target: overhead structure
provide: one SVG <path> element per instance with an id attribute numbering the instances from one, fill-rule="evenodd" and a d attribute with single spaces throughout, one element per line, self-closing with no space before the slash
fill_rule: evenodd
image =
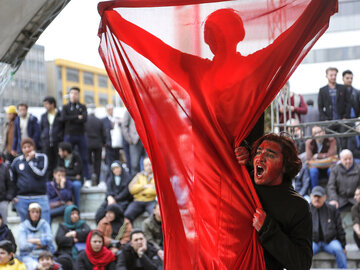
<path id="1" fill-rule="evenodd" d="M 71 0 L 34 0 L 30 1 L 24 0 L 0 0 L 0 26 L 1 24 L 0 33 L 0 91 L 9 79 L 11 75 L 18 69 L 28 52 L 35 43 L 46 28 Z"/>

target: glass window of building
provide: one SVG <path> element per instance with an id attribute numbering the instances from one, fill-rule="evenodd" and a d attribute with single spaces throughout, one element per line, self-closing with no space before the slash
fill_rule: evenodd
<path id="1" fill-rule="evenodd" d="M 70 68 L 66 68 L 66 73 L 67 81 L 78 82 L 79 82 L 79 71 L 75 69 Z"/>
<path id="2" fill-rule="evenodd" d="M 99 75 L 98 76 L 98 86 L 101 87 L 105 88 L 109 87 L 107 85 L 108 80 L 107 76 Z"/>
<path id="3" fill-rule="evenodd" d="M 84 84 L 89 85 L 94 85 L 94 74 L 89 72 L 83 72 L 83 76 Z"/>
<path id="4" fill-rule="evenodd" d="M 90 104 L 94 103 L 94 95 L 93 91 L 85 90 L 84 93 L 84 100 L 85 104 Z"/>
<path id="5" fill-rule="evenodd" d="M 106 106 L 108 103 L 108 96 L 107 94 L 99 93 L 98 96 L 99 105 L 102 106 Z"/>

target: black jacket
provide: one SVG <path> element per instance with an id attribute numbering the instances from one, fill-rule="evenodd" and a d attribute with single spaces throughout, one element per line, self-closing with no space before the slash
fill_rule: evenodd
<path id="1" fill-rule="evenodd" d="M 15 195 L 15 190 L 16 188 L 14 180 L 13 182 L 10 176 L 10 169 L 4 164 L 0 164 L 0 201 L 11 201 Z"/>
<path id="2" fill-rule="evenodd" d="M 76 270 L 92 270 L 93 268 L 93 266 L 89 260 L 84 250 L 78 255 L 76 262 L 75 267 Z M 117 269 L 116 266 L 116 261 L 110 263 L 104 268 L 107 270 L 113 270 Z"/>
<path id="3" fill-rule="evenodd" d="M 72 248 L 75 244 L 75 243 L 72 237 L 67 237 L 64 235 L 70 231 L 64 224 L 59 224 L 55 239 L 58 248 L 57 251 L 57 255 L 67 254 L 71 256 L 72 258 Z M 78 242 L 83 243 L 85 243 L 88 235 L 91 229 L 90 228 L 85 222 L 82 226 L 81 231 L 77 231 L 77 236 Z"/>
<path id="4" fill-rule="evenodd" d="M 17 247 L 12 231 L 10 230 L 6 224 L 2 224 L 0 227 L 0 241 L 5 240 L 7 240 L 11 242 L 13 246 L 14 253 L 16 253 Z"/>
<path id="5" fill-rule="evenodd" d="M 123 247 L 118 257 L 116 265 L 116 270 L 157 270 L 162 263 L 157 254 L 158 250 L 149 243 L 147 245 L 147 249 L 140 259 L 137 254 L 133 248 L 127 242 Z"/>
<path id="6" fill-rule="evenodd" d="M 341 217 L 339 212 L 336 207 L 325 203 L 319 210 L 312 205 L 310 205 L 311 212 L 312 214 L 313 234 L 312 238 L 314 242 L 319 242 L 319 213 L 320 215 L 320 221 L 324 239 L 325 242 L 328 243 L 335 239 L 339 240 L 343 248 L 345 248 L 346 242 L 344 229 L 343 229 Z"/>
<path id="7" fill-rule="evenodd" d="M 296 192 L 288 181 L 284 181 L 281 185 L 275 186 L 266 186 L 254 185 L 266 215 L 265 221 L 259 232 L 259 239 L 263 247 L 266 266 L 267 270 L 281 270 L 285 268 L 289 270 L 301 270 L 310 269 L 312 261 L 312 225 L 311 216 L 308 203 Z"/>
<path id="8" fill-rule="evenodd" d="M 360 113 L 360 101 L 359 90 L 356 89 L 351 86 L 349 89 L 350 89 L 350 96 L 349 94 L 350 102 L 351 106 L 350 107 L 350 111 L 352 107 L 354 109 L 355 117 L 359 117 Z"/>
<path id="9" fill-rule="evenodd" d="M 65 127 L 64 134 L 67 135 L 84 135 L 85 133 L 85 124 L 87 120 L 87 111 L 86 106 L 80 103 L 70 103 L 70 102 L 64 106 L 61 113 L 61 117 Z M 79 114 L 83 116 L 82 120 L 78 118 Z"/>
<path id="10" fill-rule="evenodd" d="M 106 135 L 106 143 L 107 147 L 111 147 L 112 143 L 111 138 L 111 130 L 113 129 L 112 122 L 108 119 L 110 118 L 106 117 L 102 119 L 103 124 L 105 129 Z"/>
<path id="11" fill-rule="evenodd" d="M 333 106 L 331 98 L 329 92 L 329 86 L 324 86 L 319 90 L 318 99 L 318 103 L 319 115 L 320 121 L 330 120 L 334 120 L 333 117 Z M 346 118 L 350 118 L 350 107 L 351 109 L 350 97 L 346 88 L 344 85 L 336 84 L 336 106 L 338 115 L 340 119 Z"/>
<path id="12" fill-rule="evenodd" d="M 115 177 L 113 173 L 111 171 L 110 175 L 107 180 L 107 190 L 106 197 L 110 195 L 114 197 L 114 199 L 118 202 L 128 201 L 129 202 L 133 200 L 132 196 L 129 191 L 128 186 L 132 178 L 131 177 L 125 170 L 126 169 L 122 168 L 122 172 L 120 176 L 121 177 L 121 181 L 119 187 L 115 182 Z"/>
<path id="13" fill-rule="evenodd" d="M 73 151 L 71 161 L 68 167 L 65 167 L 65 164 L 64 159 L 59 158 L 58 162 L 58 166 L 63 167 L 65 168 L 66 172 L 66 178 L 73 181 L 77 180 L 79 180 L 74 177 L 77 175 L 81 175 L 80 181 L 83 181 L 82 172 L 82 162 L 81 158 L 77 152 Z"/>
<path id="14" fill-rule="evenodd" d="M 349 149 L 353 154 L 353 158 L 355 158 L 360 159 L 360 146 L 358 147 L 357 145 L 357 141 L 356 136 L 352 136 L 354 137 L 349 137 L 347 140 L 347 149 Z M 359 138 L 360 140 L 360 137 Z"/>
<path id="15" fill-rule="evenodd" d="M 106 133 L 103 122 L 93 114 L 90 114 L 85 125 L 85 128 L 88 139 L 88 148 L 91 149 L 101 148 L 105 145 L 106 141 Z"/>
<path id="16" fill-rule="evenodd" d="M 61 118 L 61 114 L 59 110 L 58 110 L 55 116 L 55 118 L 52 126 L 51 128 L 48 119 L 48 114 L 47 112 L 41 115 L 40 124 L 41 133 L 40 137 L 42 144 L 43 150 L 45 146 L 46 147 L 51 147 L 57 144 L 58 143 L 63 141 L 64 135 L 64 124 Z"/>

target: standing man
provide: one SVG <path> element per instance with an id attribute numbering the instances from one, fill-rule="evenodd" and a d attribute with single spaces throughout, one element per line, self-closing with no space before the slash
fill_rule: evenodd
<path id="1" fill-rule="evenodd" d="M 46 154 L 48 158 L 49 164 L 47 174 L 48 179 L 51 180 L 53 172 L 58 160 L 58 144 L 63 141 L 64 134 L 63 123 L 61 119 L 61 115 L 60 111 L 56 107 L 56 101 L 54 97 L 48 96 L 44 98 L 43 103 L 46 111 L 41 117 L 40 123 L 42 148 L 42 152 Z"/>
<path id="2" fill-rule="evenodd" d="M 312 222 L 308 202 L 297 193 L 296 193 L 292 186 L 292 180 L 300 170 L 302 161 L 298 158 L 294 142 L 289 138 L 283 135 L 267 134 L 256 141 L 252 147 L 252 162 L 254 169 L 254 185 L 262 205 L 263 209 L 256 209 L 253 219 L 253 226 L 258 233 L 260 242 L 263 246 L 266 269 L 310 269 L 312 261 L 311 232 L 311 226 Z"/>
<path id="3" fill-rule="evenodd" d="M 106 164 L 110 167 L 112 163 L 116 160 L 120 160 L 120 148 L 116 148 L 112 147 L 112 141 L 111 130 L 113 130 L 115 126 L 115 125 L 119 125 L 121 123 L 117 123 L 113 115 L 113 105 L 111 104 L 107 104 L 106 107 L 106 117 L 102 119 L 105 128 L 106 134 L 106 149 L 105 147 L 106 153 L 105 160 Z"/>
<path id="4" fill-rule="evenodd" d="M 90 163 L 92 166 L 92 186 L 95 186 L 99 184 L 100 171 L 102 158 L 102 148 L 106 142 L 106 135 L 104 125 L 100 119 L 95 116 L 95 104 L 88 108 L 88 118 L 85 127 L 86 132 L 88 140 L 88 154 Z"/>
<path id="5" fill-rule="evenodd" d="M 320 118 L 320 121 L 331 120 L 337 120 L 342 119 L 349 118 L 350 110 L 350 99 L 348 93 L 345 86 L 336 83 L 336 79 L 338 71 L 338 69 L 333 67 L 329 67 L 326 71 L 326 77 L 328 81 L 327 85 L 321 88 L 320 87 L 318 98 L 318 106 Z"/>
<path id="6" fill-rule="evenodd" d="M 39 148 L 40 144 L 39 140 L 40 134 L 40 127 L 38 123 L 38 119 L 34 116 L 28 113 L 28 105 L 23 103 L 17 105 L 18 115 L 15 120 L 14 125 L 14 137 L 12 146 L 12 150 L 11 155 L 16 156 L 21 153 L 21 146 L 20 144 L 23 138 L 30 138 L 34 141 L 35 145 L 35 149 Z"/>
<path id="7" fill-rule="evenodd" d="M 7 107 L 6 111 L 8 119 L 4 126 L 3 141 L 4 139 L 3 148 L 3 152 L 5 155 L 7 162 L 11 163 L 15 157 L 15 156 L 12 155 L 12 149 L 14 134 L 15 120 L 17 117 L 17 113 L 15 105 L 11 105 Z"/>
<path id="8" fill-rule="evenodd" d="M 345 86 L 348 92 L 348 95 L 350 99 L 350 118 L 354 118 L 359 117 L 360 113 L 360 108 L 359 91 L 352 86 L 353 77 L 353 73 L 349 70 L 345 70 L 342 74 L 342 78 Z"/>
<path id="9" fill-rule="evenodd" d="M 83 165 L 83 174 L 86 179 L 90 179 L 90 175 L 88 155 L 88 141 L 87 137 L 85 133 L 85 124 L 87 120 L 87 109 L 85 105 L 79 102 L 80 89 L 77 87 L 71 87 L 69 93 L 69 103 L 64 106 L 61 114 L 64 125 L 64 141 L 70 143 L 74 149 L 77 144 L 79 152 Z"/>
<path id="10" fill-rule="evenodd" d="M 16 187 L 15 197 L 13 201 L 15 204 L 16 210 L 22 221 L 26 220 L 28 205 L 31 203 L 35 202 L 41 205 L 42 212 L 42 216 L 50 225 L 50 210 L 48 198 L 46 194 L 46 189 L 47 182 L 46 173 L 48 165 L 48 160 L 45 154 L 35 152 L 35 142 L 30 138 L 24 138 L 21 142 L 21 150 L 23 154 L 14 159 L 11 165 L 11 169 Z"/>
<path id="11" fill-rule="evenodd" d="M 143 145 L 140 139 L 136 129 L 134 120 L 133 120 L 128 111 L 126 111 L 124 115 L 123 120 L 121 124 L 122 134 L 123 132 L 124 140 L 129 144 L 130 160 L 130 164 L 127 160 L 128 165 L 130 165 L 130 170 L 131 174 L 134 175 L 140 172 L 140 165 L 141 157 L 146 157 L 146 153 Z"/>
<path id="12" fill-rule="evenodd" d="M 320 185 L 313 188 L 310 196 L 311 198 L 311 203 L 310 207 L 312 215 L 313 239 L 313 255 L 323 251 L 335 256 L 338 268 L 347 268 L 347 261 L 345 253 L 345 248 L 346 242 L 344 229 L 343 228 L 340 214 L 334 206 L 326 203 L 326 196 L 325 191 Z"/>

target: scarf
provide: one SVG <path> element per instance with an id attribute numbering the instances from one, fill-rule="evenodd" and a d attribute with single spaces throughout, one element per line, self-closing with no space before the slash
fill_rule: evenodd
<path id="1" fill-rule="evenodd" d="M 75 223 L 74 224 L 71 220 L 71 213 L 73 210 L 77 210 L 79 213 L 80 215 L 80 212 L 77 206 L 75 205 L 70 205 L 66 207 L 64 213 L 64 224 L 68 229 L 73 230 L 80 230 L 85 222 L 85 221 L 80 219 Z"/>
<path id="2" fill-rule="evenodd" d="M 116 257 L 115 256 L 108 248 L 103 245 L 102 249 L 98 252 L 94 252 L 92 248 L 90 243 L 91 237 L 92 235 L 95 230 L 94 230 L 89 233 L 89 234 L 86 241 L 86 246 L 85 251 L 88 258 L 90 262 L 93 266 L 93 270 L 105 270 L 105 267 L 110 263 L 114 261 L 115 261 Z M 102 236 L 103 241 L 104 243 L 104 239 Z"/>

